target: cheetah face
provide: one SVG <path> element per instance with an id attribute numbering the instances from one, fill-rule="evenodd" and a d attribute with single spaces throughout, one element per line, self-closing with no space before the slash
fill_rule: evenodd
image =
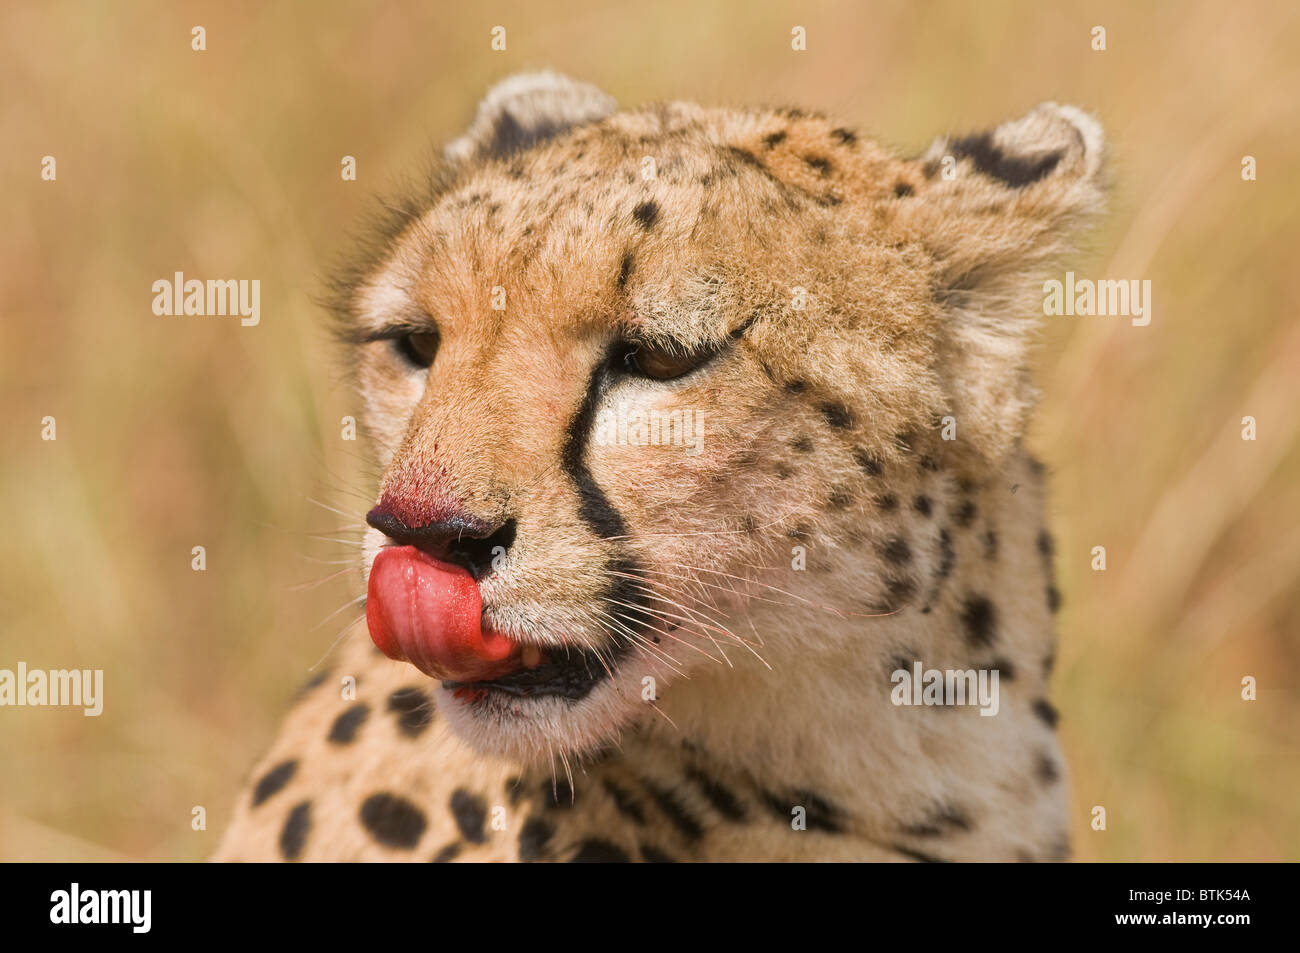
<path id="1" fill-rule="evenodd" d="M 814 607 L 881 586 L 883 558 L 869 543 L 879 524 L 881 470 L 929 445 L 937 417 L 958 413 L 967 439 L 946 453 L 968 470 L 990 466 L 1018 437 L 1030 396 L 1020 374 L 1023 332 L 990 325 L 982 300 L 1008 304 L 1022 267 L 1057 250 L 1056 227 L 1095 198 L 1095 129 L 1088 118 L 1050 105 L 979 140 L 940 141 L 929 156 L 901 160 L 828 120 L 794 111 L 709 110 L 682 104 L 624 112 L 592 88 L 547 74 L 508 81 L 488 95 L 468 133 L 451 145 L 430 192 L 408 203 L 371 261 L 340 282 L 339 311 L 351 347 L 367 426 L 383 471 L 364 546 L 370 631 L 380 649 L 428 674 L 452 728 L 483 751 L 524 758 L 595 751 L 637 719 L 658 717 L 658 701 L 701 666 L 755 664 L 784 639 L 802 639 L 808 664 L 832 664 L 837 646 L 800 631 L 757 631 L 751 612 L 764 603 Z M 855 553 L 851 572 L 800 576 L 792 567 L 791 548 L 814 535 L 826 549 Z M 960 175 L 950 180 L 940 170 L 950 152 Z"/>

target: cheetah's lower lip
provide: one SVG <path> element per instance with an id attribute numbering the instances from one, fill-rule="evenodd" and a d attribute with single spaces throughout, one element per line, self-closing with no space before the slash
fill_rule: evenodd
<path id="1" fill-rule="evenodd" d="M 436 559 L 412 546 L 385 546 L 371 566 L 366 609 L 367 624 L 374 644 L 393 660 L 407 661 L 432 678 L 477 682 L 507 675 L 521 668 L 521 646 L 502 634 L 482 630 L 482 600 L 477 584 L 466 568 Z"/>
<path id="2" fill-rule="evenodd" d="M 570 648 L 564 651 L 541 656 L 539 665 L 519 666 L 512 671 L 489 679 L 469 680 L 443 680 L 443 687 L 453 692 L 459 700 L 471 702 L 480 701 L 493 691 L 522 698 L 556 697 L 572 702 L 580 701 L 588 695 L 596 685 L 612 676 L 612 667 L 628 653 L 626 644 L 618 643 L 603 653 L 585 649 Z"/>

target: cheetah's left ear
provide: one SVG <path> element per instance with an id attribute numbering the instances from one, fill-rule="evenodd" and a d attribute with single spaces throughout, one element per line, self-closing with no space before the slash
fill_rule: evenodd
<path id="1" fill-rule="evenodd" d="M 983 133 L 954 138 L 942 137 L 915 164 L 921 180 L 914 196 L 900 201 L 898 222 L 913 241 L 929 249 L 935 270 L 935 293 L 945 312 L 939 355 L 952 412 L 958 419 L 958 431 L 983 457 L 995 459 L 1007 451 L 1022 433 L 1034 395 L 1025 370 L 1031 335 L 1043 316 L 1043 284 L 1071 248 L 1081 229 L 1103 208 L 1105 193 L 1103 178 L 1104 143 L 1100 124 L 1076 107 L 1043 103 L 1024 116 Z"/>
<path id="2" fill-rule="evenodd" d="M 514 75 L 494 85 L 480 103 L 475 118 L 464 134 L 445 147 L 447 160 L 458 162 L 477 156 L 503 156 L 532 146 L 576 126 L 602 119 L 618 110 L 616 101 L 595 87 L 549 71 Z"/>

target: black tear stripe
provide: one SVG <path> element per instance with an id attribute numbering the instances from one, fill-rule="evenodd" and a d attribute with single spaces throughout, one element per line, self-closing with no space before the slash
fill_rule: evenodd
<path id="1" fill-rule="evenodd" d="M 994 143 L 991 131 L 962 137 L 951 142 L 949 148 L 952 155 L 971 158 L 978 171 L 999 180 L 1012 188 L 1020 188 L 1038 181 L 1050 173 L 1063 157 L 1061 152 L 1052 152 L 1032 158 L 1009 155 Z"/>
<path id="2" fill-rule="evenodd" d="M 650 610 L 649 599 L 642 589 L 649 583 L 637 581 L 645 577 L 621 540 L 627 533 L 626 523 L 592 476 L 585 458 L 587 440 L 603 390 L 602 371 L 609 359 L 607 354 L 598 364 L 590 378 L 582 404 L 569 425 L 561 455 L 561 465 L 573 484 L 579 500 L 578 513 L 580 519 L 602 540 L 611 542 L 615 552 L 604 567 L 607 584 L 600 598 L 609 604 L 609 612 L 630 629 L 652 629 L 655 616 Z M 626 632 L 612 635 L 612 646 L 605 656 L 617 663 L 631 651 L 631 642 Z"/>
<path id="3" fill-rule="evenodd" d="M 561 455 L 562 467 L 573 483 L 579 498 L 579 517 L 602 539 L 626 536 L 626 524 L 594 479 L 586 462 L 585 455 L 587 441 L 603 391 L 602 384 L 602 369 L 608 361 L 603 357 L 589 379 L 582 404 L 569 425 Z"/>

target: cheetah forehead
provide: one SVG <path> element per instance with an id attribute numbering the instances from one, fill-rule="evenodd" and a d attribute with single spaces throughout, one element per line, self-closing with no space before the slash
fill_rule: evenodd
<path id="1" fill-rule="evenodd" d="M 1032 397 L 1023 374 L 1043 276 L 1069 248 L 1074 232 L 1103 203 L 1103 140 L 1098 123 L 1078 108 L 1047 103 L 983 133 L 939 137 L 923 156 L 901 157 L 827 115 L 796 109 L 708 107 L 681 101 L 623 109 L 596 88 L 547 73 L 511 78 L 488 92 L 467 132 L 450 144 L 429 185 L 398 204 L 378 249 L 340 279 L 339 314 L 352 333 L 376 333 L 395 323 L 466 321 L 480 334 L 521 322 L 586 333 L 583 321 L 637 326 L 690 347 L 757 321 L 756 336 L 782 339 L 777 363 L 820 362 L 847 383 L 855 366 L 892 366 L 921 387 L 916 414 L 966 413 L 972 448 L 988 457 L 1004 454 L 1021 431 Z M 838 341 L 839 358 L 813 343 L 818 336 Z M 499 294 L 524 307 L 498 307 L 487 299 Z M 942 377 L 942 397 L 929 384 Z"/>

